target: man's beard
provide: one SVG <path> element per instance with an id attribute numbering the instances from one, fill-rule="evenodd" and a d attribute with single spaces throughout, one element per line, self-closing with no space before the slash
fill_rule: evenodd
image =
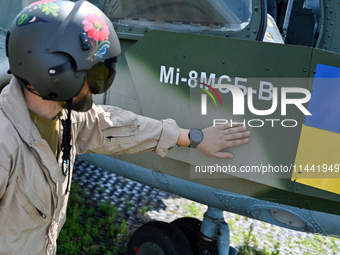
<path id="1" fill-rule="evenodd" d="M 92 93 L 90 96 L 87 94 L 80 99 L 75 102 L 73 99 L 72 106 L 72 110 L 79 112 L 85 112 L 92 108 L 93 100 Z"/>

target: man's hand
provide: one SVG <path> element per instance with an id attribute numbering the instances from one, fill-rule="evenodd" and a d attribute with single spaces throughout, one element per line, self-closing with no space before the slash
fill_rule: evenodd
<path id="1" fill-rule="evenodd" d="M 219 151 L 225 148 L 238 146 L 249 143 L 248 137 L 251 135 L 250 131 L 247 131 L 247 128 L 243 126 L 238 126 L 237 122 L 232 124 L 234 125 L 231 128 L 230 124 L 219 125 L 215 127 L 211 126 L 202 130 L 203 134 L 203 139 L 201 143 L 196 147 L 204 153 L 212 157 L 223 158 L 233 158 L 233 154 L 226 152 Z"/>
<path id="2" fill-rule="evenodd" d="M 247 131 L 247 128 L 243 126 L 238 126 L 238 123 L 233 123 L 232 127 L 230 124 L 219 125 L 215 127 L 211 126 L 202 130 L 203 134 L 203 139 L 201 143 L 196 147 L 201 151 L 209 156 L 213 157 L 222 158 L 233 158 L 233 154 L 229 152 L 221 152 L 221 150 L 225 148 L 239 146 L 245 144 L 249 142 L 250 131 Z M 190 141 L 188 136 L 189 130 L 185 129 L 181 129 L 181 132 L 176 145 L 184 146 L 186 147 L 190 145 Z"/>

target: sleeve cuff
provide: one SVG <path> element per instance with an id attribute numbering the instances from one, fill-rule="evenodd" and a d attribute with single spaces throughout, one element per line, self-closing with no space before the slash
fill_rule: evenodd
<path id="1" fill-rule="evenodd" d="M 166 156 L 167 152 L 175 146 L 177 142 L 178 138 L 180 134 L 180 129 L 176 122 L 172 119 L 165 119 L 163 120 L 162 121 L 163 127 L 162 132 L 160 136 L 159 141 L 156 147 L 155 151 L 159 156 L 164 157 Z"/>

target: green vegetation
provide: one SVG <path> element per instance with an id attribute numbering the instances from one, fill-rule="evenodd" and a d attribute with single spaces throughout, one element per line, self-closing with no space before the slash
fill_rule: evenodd
<path id="1" fill-rule="evenodd" d="M 300 251 L 299 254 L 307 255 L 322 254 L 329 254 L 327 248 L 332 250 L 332 254 L 338 254 L 339 250 L 336 243 L 336 238 L 322 236 L 318 235 L 314 235 L 313 239 L 301 237 L 294 241 L 293 241 L 291 236 L 286 237 L 289 248 L 299 247 Z M 280 242 L 275 241 L 274 235 L 266 234 L 267 243 L 271 243 L 275 245 L 272 249 L 266 248 L 268 247 L 259 248 L 259 244 L 253 232 L 253 225 L 251 225 L 249 231 L 243 231 L 243 243 L 239 247 L 237 255 L 281 255 L 279 248 L 284 245 Z M 306 248 L 311 250 L 306 252 Z"/>
<path id="2" fill-rule="evenodd" d="M 90 196 L 81 190 L 78 185 L 72 183 L 72 187 L 67 214 L 67 220 L 58 238 L 58 247 L 57 254 L 64 255 L 78 254 L 82 255 L 87 254 L 116 254 L 121 251 L 121 243 L 130 236 L 132 231 L 128 228 L 124 220 L 120 222 L 118 218 L 119 214 L 119 210 L 108 202 L 99 204 L 90 199 Z M 230 228 L 230 237 L 231 245 L 238 248 L 238 255 L 282 255 L 281 250 L 288 254 L 300 254 L 304 255 L 325 254 L 340 254 L 339 239 L 317 235 L 307 234 L 304 233 L 291 235 L 287 233 L 288 230 L 281 228 L 277 228 L 270 224 L 254 220 L 238 215 L 230 213 L 226 213 L 226 218 Z M 202 219 L 206 209 L 199 204 L 192 201 L 188 201 L 181 204 L 183 210 L 171 211 L 178 217 L 194 217 Z M 140 207 L 136 208 L 138 215 L 141 219 L 147 215 L 147 211 L 153 208 L 146 198 Z M 133 203 L 128 199 L 124 200 L 125 210 L 131 210 Z M 166 205 L 169 202 L 164 201 Z"/>
<path id="3" fill-rule="evenodd" d="M 182 204 L 183 209 L 187 212 L 184 216 L 187 217 L 198 217 L 203 218 L 203 214 L 204 214 L 196 204 L 196 203 L 192 201 L 191 203 L 187 204 Z"/>
<path id="4" fill-rule="evenodd" d="M 148 211 L 154 208 L 149 204 L 149 203 L 147 199 L 144 199 L 142 202 L 142 206 L 141 206 L 137 208 L 137 212 L 142 216 L 145 217 Z"/>
<path id="5" fill-rule="evenodd" d="M 244 242 L 241 247 L 240 247 L 238 252 L 237 255 L 280 255 L 279 249 L 280 245 L 281 244 L 277 243 L 274 245 L 275 249 L 275 251 L 271 251 L 269 250 L 265 247 L 261 250 L 257 248 L 258 244 L 258 242 L 256 238 L 253 234 L 253 225 L 251 225 L 249 231 L 250 232 L 243 232 Z"/>
<path id="6" fill-rule="evenodd" d="M 130 232 L 124 220 L 120 223 L 117 222 L 117 218 L 121 212 L 115 207 L 107 202 L 99 204 L 91 200 L 89 195 L 82 191 L 80 187 L 76 184 L 72 184 L 72 189 L 70 195 L 69 204 L 67 212 L 67 219 L 58 239 L 58 243 L 57 254 L 67 255 L 90 254 L 117 254 L 119 250 L 122 239 L 126 236 L 130 234 Z"/>
<path id="7" fill-rule="evenodd" d="M 231 231 L 230 236 L 232 246 L 238 246 L 238 255 L 281 255 L 282 250 L 289 254 L 300 254 L 304 255 L 325 254 L 339 254 L 340 249 L 338 245 L 338 239 L 331 237 L 301 233 L 301 235 L 297 235 L 291 236 L 284 232 L 288 230 L 273 227 L 273 225 L 262 222 L 257 222 L 262 227 L 257 227 L 258 231 L 254 231 L 253 223 L 249 225 L 244 225 L 244 221 L 246 217 L 235 215 L 231 213 L 227 213 L 229 218 L 228 223 Z M 293 248 L 296 251 L 292 252 Z M 279 235 L 282 238 L 278 238 Z M 259 243 L 261 239 L 262 243 Z"/>

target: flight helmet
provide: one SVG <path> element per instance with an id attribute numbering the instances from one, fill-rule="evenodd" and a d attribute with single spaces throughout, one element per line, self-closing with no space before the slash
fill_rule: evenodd
<path id="1" fill-rule="evenodd" d="M 30 91 L 48 100 L 59 101 L 66 101 L 71 99 L 79 93 L 84 85 L 85 77 L 93 94 L 104 93 L 112 85 L 116 72 L 117 57 L 121 50 L 118 38 L 111 22 L 103 12 L 92 4 L 86 1 L 75 2 L 58 0 L 42 0 L 33 3 L 22 10 L 13 21 L 7 34 L 6 45 L 6 50 L 10 66 L 10 70 L 25 88 L 30 83 L 35 89 Z"/>

